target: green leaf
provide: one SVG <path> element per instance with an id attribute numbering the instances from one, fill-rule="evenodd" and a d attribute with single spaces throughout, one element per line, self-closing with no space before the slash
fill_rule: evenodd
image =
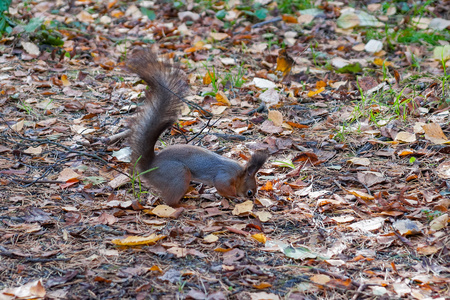
<path id="1" fill-rule="evenodd" d="M 410 156 L 409 163 L 412 164 L 416 161 L 416 159 L 413 155 L 411 158 Z"/>
<path id="2" fill-rule="evenodd" d="M 3 15 L 1 13 L 0 15 L 0 32 L 3 32 L 5 28 L 6 24 L 6 21 Z"/>
<path id="3" fill-rule="evenodd" d="M 225 18 L 227 14 L 227 12 L 225 10 L 221 10 L 216 13 L 216 17 L 221 20 Z"/>
<path id="4" fill-rule="evenodd" d="M 37 28 L 41 26 L 44 20 L 43 18 L 32 18 L 29 22 L 24 28 L 26 32 L 30 33 L 35 31 Z"/>
<path id="5" fill-rule="evenodd" d="M 341 68 L 336 71 L 338 73 L 357 73 L 362 71 L 362 65 L 361 67 L 360 63 L 353 63 L 355 64 L 350 64 L 345 66 Z"/>
<path id="6" fill-rule="evenodd" d="M 11 4 L 12 0 L 0 0 L 0 12 L 7 11 L 8 11 L 9 7 Z"/>
<path id="7" fill-rule="evenodd" d="M 154 11 L 152 10 L 150 10 L 144 7 L 141 7 L 141 12 L 148 17 L 148 19 L 153 21 L 154 20 L 156 19 L 156 15 Z"/>
<path id="8" fill-rule="evenodd" d="M 268 13 L 267 9 L 263 8 L 259 9 L 255 12 L 256 17 L 259 19 L 264 20 L 267 16 L 267 11 Z"/>

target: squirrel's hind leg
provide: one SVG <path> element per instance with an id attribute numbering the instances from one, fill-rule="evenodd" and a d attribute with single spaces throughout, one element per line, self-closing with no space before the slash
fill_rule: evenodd
<path id="1" fill-rule="evenodd" d="M 183 164 L 178 162 L 170 162 L 169 165 L 160 166 L 157 171 L 151 175 L 151 183 L 155 188 L 159 190 L 161 197 L 165 204 L 172 206 L 177 205 L 188 190 L 191 179 L 191 173 L 189 169 Z"/>

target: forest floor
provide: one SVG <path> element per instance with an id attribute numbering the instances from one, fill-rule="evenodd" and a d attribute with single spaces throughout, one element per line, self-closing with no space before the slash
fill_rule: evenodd
<path id="1" fill-rule="evenodd" d="M 39 1 L 14 1 L 6 12 L 8 1 L 0 2 L 0 28 L 3 32 L 0 48 L 0 300 L 17 299 L 446 299 L 450 296 L 450 237 L 449 232 L 450 180 L 450 44 L 449 1 L 406 2 L 346 1 L 266 0 L 192 1 Z M 139 47 L 151 47 L 163 59 L 180 65 L 191 88 L 183 114 L 171 130 L 162 136 L 157 148 L 189 142 L 244 163 L 254 151 L 266 150 L 271 156 L 258 174 L 259 191 L 255 199 L 224 199 L 212 187 L 195 184 L 176 210 L 166 206 L 129 174 L 133 174 L 125 131 L 138 110 L 145 86 L 138 77 L 123 70 L 124 61 Z"/>

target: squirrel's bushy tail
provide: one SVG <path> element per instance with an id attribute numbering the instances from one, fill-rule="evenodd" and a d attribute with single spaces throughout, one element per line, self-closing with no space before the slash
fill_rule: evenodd
<path id="1" fill-rule="evenodd" d="M 176 121 L 181 109 L 182 102 L 180 98 L 184 96 L 188 90 L 188 86 L 183 77 L 180 69 L 175 67 L 170 64 L 158 61 L 157 55 L 149 49 L 140 49 L 133 52 L 130 59 L 126 63 L 126 69 L 136 74 L 146 82 L 149 87 L 145 92 L 145 98 L 142 112 L 137 115 L 132 122 L 132 137 L 130 142 L 132 150 L 132 162 L 135 163 L 139 158 L 138 165 L 138 171 L 141 172 L 149 168 L 154 156 L 154 146 L 160 135 Z"/>

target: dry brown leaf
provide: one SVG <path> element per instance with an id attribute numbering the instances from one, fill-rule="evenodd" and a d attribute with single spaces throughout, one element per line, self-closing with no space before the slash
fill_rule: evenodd
<path id="1" fill-rule="evenodd" d="M 439 144 L 450 143 L 439 125 L 439 124 L 434 123 L 431 123 L 427 124 L 422 126 L 422 127 L 425 133 L 425 138 L 431 142 L 435 144 Z"/>
<path id="2" fill-rule="evenodd" d="M 232 213 L 234 215 L 242 215 L 251 213 L 252 210 L 254 205 L 252 201 L 248 200 L 243 203 L 239 204 L 236 205 Z"/>
<path id="3" fill-rule="evenodd" d="M 268 119 L 272 121 L 275 126 L 281 126 L 283 123 L 283 116 L 281 112 L 274 110 L 269 110 L 268 115 Z"/>
<path id="4" fill-rule="evenodd" d="M 403 132 L 398 132 L 395 138 L 395 142 L 396 141 L 407 143 L 413 143 L 416 141 L 416 137 L 414 133 L 413 133 L 402 131 Z"/>
<path id="5" fill-rule="evenodd" d="M 173 215 L 176 211 L 176 209 L 166 205 L 159 205 L 153 209 L 152 212 L 154 214 L 158 216 L 159 217 L 163 217 L 168 218 L 173 216 Z"/>
<path id="6" fill-rule="evenodd" d="M 61 181 L 66 182 L 72 179 L 75 179 L 80 177 L 81 176 L 70 168 L 64 168 L 60 173 L 57 179 L 57 181 Z"/>

